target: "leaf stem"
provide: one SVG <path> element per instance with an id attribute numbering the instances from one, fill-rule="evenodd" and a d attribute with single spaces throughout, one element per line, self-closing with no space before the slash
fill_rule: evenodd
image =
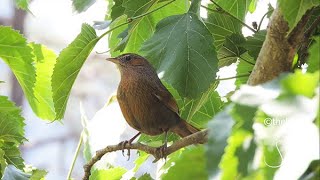
<path id="1" fill-rule="evenodd" d="M 133 20 L 143 17 L 152 13 L 170 4 L 174 2 L 176 0 L 172 0 L 168 2 L 167 3 L 162 5 L 163 6 L 159 6 L 158 8 L 153 9 L 153 10 L 142 14 L 131 18 L 128 18 L 128 22 L 130 19 Z"/>
<path id="2" fill-rule="evenodd" d="M 273 12 L 273 10 L 269 10 L 271 11 L 266 12 L 261 19 L 258 26 L 257 31 L 260 31 L 261 26 L 264 19 L 269 13 Z"/>
<path id="3" fill-rule="evenodd" d="M 251 75 L 249 74 L 242 74 L 244 75 L 239 75 L 231 77 L 223 78 L 215 79 L 218 81 L 228 80 L 242 77 L 247 77 Z"/>
<path id="4" fill-rule="evenodd" d="M 127 21 L 116 26 L 110 29 L 104 33 L 99 37 L 99 40 L 109 33 L 118 28 L 127 24 L 131 23 L 133 20 L 141 18 L 154 12 L 170 4 L 176 0 L 172 0 L 167 3 L 163 5 L 158 7 L 159 8 L 153 9 L 153 10 L 142 14 L 134 17 L 131 17 L 127 18 Z"/>
<path id="5" fill-rule="evenodd" d="M 75 163 L 77 158 L 79 154 L 80 149 L 82 145 L 83 139 L 83 133 L 81 133 L 79 141 L 74 155 L 69 171 L 67 176 L 67 180 L 71 180 L 71 175 L 74 168 Z"/>
<path id="6" fill-rule="evenodd" d="M 200 6 L 203 7 L 208 10 L 213 12 L 217 12 L 223 14 L 225 14 L 233 18 L 239 22 L 241 24 L 246 27 L 250 30 L 254 32 L 255 34 L 257 31 L 245 23 L 241 20 L 231 14 L 222 8 L 222 7 L 212 0 L 210 0 L 214 5 L 218 7 L 218 9 L 216 10 L 214 10 L 210 8 L 204 6 Z"/>

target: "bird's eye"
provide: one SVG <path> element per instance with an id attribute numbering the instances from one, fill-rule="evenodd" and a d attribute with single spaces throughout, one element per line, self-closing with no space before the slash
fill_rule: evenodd
<path id="1" fill-rule="evenodd" d="M 125 56 L 125 61 L 130 61 L 131 60 L 131 56 L 129 55 L 127 56 Z"/>

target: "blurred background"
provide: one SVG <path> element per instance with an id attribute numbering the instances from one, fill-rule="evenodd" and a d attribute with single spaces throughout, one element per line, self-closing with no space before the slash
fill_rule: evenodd
<path id="1" fill-rule="evenodd" d="M 122 117 L 117 104 L 112 106 L 103 112 L 99 111 L 104 106 L 111 94 L 115 92 L 119 81 L 119 75 L 117 70 L 113 64 L 104 61 L 109 54 L 98 54 L 95 52 L 103 52 L 108 50 L 107 39 L 103 38 L 97 45 L 81 70 L 72 89 L 68 104 L 67 110 L 63 120 L 50 123 L 39 119 L 34 115 L 27 101 L 26 101 L 21 89 L 15 78 L 4 62 L 0 61 L 0 80 L 7 82 L 0 86 L 0 94 L 8 96 L 18 105 L 22 107 L 24 116 L 26 120 L 25 132 L 28 140 L 21 148 L 25 162 L 41 169 L 45 169 L 49 171 L 47 180 L 66 179 L 67 174 L 82 130 L 80 107 L 81 101 L 88 119 L 97 119 L 106 122 L 106 126 L 97 125 L 92 127 L 94 131 L 92 143 L 98 148 L 102 148 L 106 144 L 113 144 L 118 142 L 122 139 L 127 139 L 136 132 L 128 127 Z M 73 12 L 71 0 L 32 0 L 29 7 L 32 14 L 15 8 L 13 0 L 0 0 L 0 25 L 12 26 L 15 29 L 20 31 L 29 41 L 40 43 L 55 51 L 57 54 L 64 48 L 79 34 L 82 23 L 86 22 L 92 25 L 94 21 L 103 21 L 107 10 L 107 2 L 104 0 L 97 0 L 95 4 L 86 11 L 80 14 Z M 262 1 L 258 5 L 257 9 L 254 14 L 247 14 L 246 22 L 250 24 L 254 21 L 258 21 L 267 10 L 266 8 L 269 1 Z M 81 179 L 83 172 L 82 166 L 85 162 L 81 153 L 77 159 L 75 168 L 72 177 L 76 179 Z M 221 82 L 219 86 L 219 93 L 225 94 L 235 88 L 233 84 L 233 80 Z M 235 71 L 235 67 L 230 66 L 222 69 L 219 73 L 221 77 L 230 77 L 234 75 Z M 244 28 L 243 32 L 246 36 L 250 35 L 250 31 Z M 261 28 L 266 28 L 268 20 L 264 20 Z M 122 163 L 128 164 L 125 159 L 121 155 Z M 105 117 L 107 113 L 110 118 Z M 115 158 L 111 158 L 115 162 Z"/>
<path id="2" fill-rule="evenodd" d="M 25 132 L 28 140 L 21 148 L 26 163 L 49 171 L 46 179 L 66 179 L 67 173 L 71 163 L 79 138 L 82 129 L 79 105 L 81 101 L 89 119 L 91 119 L 96 112 L 103 107 L 111 93 L 116 90 L 117 84 L 119 80 L 119 75 L 114 65 L 105 61 L 107 54 L 98 55 L 95 51 L 107 51 L 107 39 L 103 39 L 96 47 L 83 67 L 72 89 L 65 118 L 60 122 L 56 121 L 51 123 L 38 119 L 34 114 L 24 96 L 21 89 L 14 76 L 3 61 L 0 61 L 0 79 L 7 82 L 0 87 L 0 94 L 8 96 L 19 106 L 23 108 L 23 115 L 26 120 Z M 82 23 L 86 22 L 90 24 L 96 20 L 104 20 L 107 4 L 105 0 L 99 0 L 85 12 L 81 14 L 75 13 L 72 8 L 72 2 L 67 0 L 33 0 L 30 4 L 30 10 L 32 14 L 15 8 L 14 0 L 0 0 L 0 25 L 12 26 L 14 29 L 18 30 L 30 41 L 42 44 L 53 50 L 58 54 L 65 47 L 79 34 Z M 73 174 L 74 179 L 81 179 L 82 174 L 83 156 L 79 155 Z"/>

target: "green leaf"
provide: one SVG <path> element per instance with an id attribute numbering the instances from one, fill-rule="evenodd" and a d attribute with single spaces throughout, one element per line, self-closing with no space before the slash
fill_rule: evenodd
<path id="1" fill-rule="evenodd" d="M 83 108 L 82 103 L 80 103 L 80 110 L 81 118 L 81 122 L 83 129 L 81 135 L 81 137 L 83 141 L 84 146 L 83 149 L 83 155 L 86 162 L 90 161 L 91 158 L 92 160 L 93 154 L 91 152 L 91 148 L 89 140 L 90 140 L 89 138 L 90 134 L 88 128 L 88 122 L 87 117 Z"/>
<path id="2" fill-rule="evenodd" d="M 95 3 L 95 0 L 72 0 L 72 4 L 74 9 L 79 13 L 87 10 L 91 5 Z"/>
<path id="3" fill-rule="evenodd" d="M 11 28 L 7 27 L 0 26 L 0 35 L 4 35 L 0 42 L 0 56 L 9 66 L 15 75 L 24 92 L 25 95 L 29 103 L 36 115 L 43 119 L 53 120 L 55 117 L 54 105 L 53 105 L 51 85 L 51 77 L 54 65 L 56 58 L 55 53 L 43 46 L 32 43 L 27 45 L 26 39 L 16 31 L 12 30 Z"/>
<path id="4" fill-rule="evenodd" d="M 75 39 L 67 48 L 63 49 L 59 56 L 55 65 L 52 77 L 52 85 L 53 97 L 54 105 L 56 113 L 56 119 L 62 119 L 64 115 L 69 95 L 73 84 L 83 64 L 98 41 L 99 39 L 96 34 L 93 28 L 87 24 L 83 24 L 82 27 L 81 32 Z"/>
<path id="5" fill-rule="evenodd" d="M 163 175 L 161 179 L 163 180 L 184 179 L 188 179 L 207 180 L 208 178 L 208 174 L 206 170 L 206 161 L 204 153 L 205 153 L 204 148 L 203 146 L 199 146 L 188 149 L 187 148 L 175 162 L 175 165 L 169 169 L 167 173 Z"/>
<path id="6" fill-rule="evenodd" d="M 282 13 L 285 19 L 288 23 L 289 25 L 290 31 L 296 26 L 302 17 L 306 12 L 309 9 L 315 6 L 320 5 L 320 1 L 318 0 L 282 0 L 278 2 Z"/>
<path id="7" fill-rule="evenodd" d="M 113 0 L 114 4 L 111 9 L 112 10 L 111 13 L 111 17 L 112 21 L 116 20 L 119 17 L 124 14 L 124 12 L 125 8 L 122 6 L 123 2 L 123 0 L 114 0 L 114 2 Z"/>
<path id="8" fill-rule="evenodd" d="M 89 180 L 107 180 L 105 179 L 112 180 L 117 180 L 121 179 L 122 175 L 127 172 L 127 170 L 121 167 L 118 167 L 114 168 L 106 170 L 100 169 L 102 170 L 94 170 L 90 177 L 89 176 Z"/>
<path id="9" fill-rule="evenodd" d="M 36 169 L 32 171 L 32 174 L 29 180 L 44 180 L 47 173 L 47 171 L 43 170 Z"/>
<path id="10" fill-rule="evenodd" d="M 21 156 L 21 154 L 19 148 L 18 149 L 17 145 L 10 143 L 4 143 L 4 144 L 1 148 L 5 153 L 4 157 L 5 157 L 7 164 L 9 164 L 13 165 L 17 168 L 22 170 L 25 167 L 24 162 Z"/>
<path id="11" fill-rule="evenodd" d="M 185 0 L 183 0 L 173 2 L 150 14 L 137 19 L 128 25 L 121 28 L 122 30 L 118 30 L 110 35 L 109 43 L 112 47 L 116 47 L 114 51 L 118 51 L 119 50 L 124 53 L 127 52 L 133 53 L 131 52 L 137 53 L 141 47 L 142 43 L 151 37 L 155 30 L 155 27 L 158 22 L 165 17 L 177 14 L 183 13 L 187 10 L 188 4 Z M 149 12 L 162 6 L 169 2 L 156 2 L 156 0 L 149 1 L 151 0 L 130 1 L 126 0 L 123 2 L 123 6 L 125 9 L 124 13 L 129 17 L 137 16 Z M 116 24 L 120 24 L 126 22 L 127 20 L 126 16 L 121 16 L 111 26 L 112 27 L 116 26 Z M 112 52 L 112 56 L 120 54 Z M 115 42 L 110 42 L 111 39 Z M 117 39 L 121 37 L 121 40 Z"/>
<path id="12" fill-rule="evenodd" d="M 36 109 L 35 105 L 36 101 L 33 95 L 33 90 L 36 79 L 36 75 L 35 68 L 33 64 L 33 58 L 32 49 L 28 46 L 25 38 L 18 32 L 10 28 L 11 27 L 0 26 L 0 37 L 2 37 L 0 40 L 0 56 L 13 72 L 22 88 L 33 110 Z"/>
<path id="13" fill-rule="evenodd" d="M 237 64 L 236 75 L 239 76 L 244 75 L 248 75 L 248 76 L 242 77 L 237 78 L 235 83 L 238 87 L 243 84 L 247 84 L 246 83 L 249 77 L 249 73 L 250 74 L 253 69 L 255 62 L 255 61 L 247 52 L 243 54 L 242 54 L 239 59 L 239 63 Z"/>
<path id="14" fill-rule="evenodd" d="M 245 49 L 239 45 L 245 42 L 245 40 L 243 36 L 239 34 L 233 34 L 231 35 L 224 38 L 226 38 L 222 48 L 218 51 L 218 55 L 219 63 L 218 61 L 219 68 L 230 65 L 233 63 L 237 62 L 238 58 L 244 53 L 246 52 L 246 49 Z"/>
<path id="15" fill-rule="evenodd" d="M 29 0 L 15 0 L 16 5 L 19 9 L 28 10 Z"/>
<path id="16" fill-rule="evenodd" d="M 311 72 L 312 73 L 316 71 L 319 71 L 320 67 L 320 61 L 319 63 L 320 57 L 320 36 L 318 36 L 314 38 L 315 42 L 309 49 L 308 52 L 309 52 L 308 65 L 307 72 Z"/>
<path id="17" fill-rule="evenodd" d="M 221 110 L 223 106 L 223 101 L 222 103 L 221 98 L 218 93 L 218 92 L 214 91 L 217 86 L 218 85 L 212 84 L 208 91 L 202 94 L 199 98 L 192 100 L 184 100 L 184 104 L 180 111 L 181 113 L 181 117 L 189 121 L 190 123 L 199 128 L 203 128 L 207 127 L 207 123 Z"/>
<path id="18" fill-rule="evenodd" d="M 224 10 L 228 12 L 239 19 L 243 21 L 247 12 L 248 12 L 250 3 L 251 3 L 251 0 L 236 0 L 232 1 L 228 0 L 215 0 L 216 3 L 221 6 Z"/>
<path id="19" fill-rule="evenodd" d="M 253 125 L 256 109 L 251 107 L 237 104 L 235 104 L 232 109 L 230 113 L 236 124 L 233 126 L 232 133 L 228 140 L 228 145 L 225 150 L 225 154 L 224 154 L 220 165 L 222 172 L 222 179 L 233 179 L 237 177 L 246 176 L 251 168 L 252 169 L 251 165 L 253 160 L 254 155 L 256 146 L 252 138 L 253 136 Z"/>
<path id="20" fill-rule="evenodd" d="M 252 13 L 256 10 L 257 2 L 257 0 L 251 0 L 251 2 L 249 6 L 249 12 Z"/>
<path id="21" fill-rule="evenodd" d="M 266 34 L 266 30 L 260 30 L 252 36 L 247 37 L 247 41 L 242 44 L 242 46 L 248 50 L 249 55 L 253 57 L 256 60 L 259 54 L 264 41 L 265 41 Z"/>
<path id="22" fill-rule="evenodd" d="M 150 176 L 151 175 L 146 173 L 144 174 L 138 178 L 136 179 L 139 180 L 152 180 L 154 179 Z"/>
<path id="23" fill-rule="evenodd" d="M 24 139 L 24 128 L 25 124 L 24 123 L 24 119 L 21 115 L 21 109 L 17 108 L 13 103 L 13 102 L 9 101 L 7 97 L 5 96 L 0 96 L 0 141 L 1 139 L 5 142 L 9 142 L 17 144 L 21 144 Z"/>
<path id="24" fill-rule="evenodd" d="M 228 113 L 230 110 L 231 106 L 227 106 L 224 111 L 221 112 L 216 115 L 213 120 L 209 122 L 208 126 L 209 132 L 208 136 L 207 153 L 206 151 L 207 159 L 207 165 L 210 179 L 215 178 L 217 177 L 220 171 L 218 166 L 222 158 L 223 153 L 224 155 L 224 150 L 227 145 L 227 140 L 231 134 L 233 125 L 234 125 L 234 121 L 230 115 Z"/>
<path id="25" fill-rule="evenodd" d="M 139 157 L 135 160 L 134 164 L 135 162 L 135 168 L 134 166 L 133 172 L 137 172 L 143 163 L 147 160 L 150 155 L 144 152 L 140 151 L 139 152 Z"/>
<path id="26" fill-rule="evenodd" d="M 4 156 L 5 154 L 5 153 L 0 147 L 0 176 L 1 178 L 3 174 L 6 167 L 7 167 L 7 163 Z"/>
<path id="27" fill-rule="evenodd" d="M 213 40 L 211 34 L 201 20 L 199 16 L 192 11 L 188 11 L 188 13 L 168 17 L 162 20 L 157 24 L 156 31 L 150 39 L 144 43 L 141 50 L 145 54 L 147 59 L 153 64 L 166 82 L 173 86 L 179 93 L 183 97 L 196 98 L 202 93 L 206 91 L 213 82 L 216 76 L 217 68 L 217 58 L 215 49 L 213 45 Z"/>
<path id="28" fill-rule="evenodd" d="M 295 95 L 302 95 L 311 98 L 314 96 L 316 87 L 319 85 L 319 71 L 312 74 L 313 73 L 306 73 L 304 74 L 300 71 L 302 70 L 296 70 L 294 74 L 290 74 L 281 81 L 281 85 L 284 91 L 290 94 Z"/>
<path id="29" fill-rule="evenodd" d="M 8 165 L 5 170 L 4 174 L 2 178 L 4 180 L 29 180 L 29 179 L 31 175 L 24 172 L 19 169 L 18 169 L 12 165 Z"/>
<path id="30" fill-rule="evenodd" d="M 241 34 L 241 24 L 233 18 L 220 13 L 211 11 L 207 11 L 208 13 L 208 17 L 205 21 L 207 27 L 212 34 L 214 38 L 214 44 L 217 50 L 219 50 L 222 46 L 224 42 L 226 37 L 234 33 L 235 34 Z M 209 4 L 209 8 L 213 9 L 214 5 L 213 4 Z"/>
<path id="31" fill-rule="evenodd" d="M 306 171 L 303 173 L 299 179 L 300 180 L 315 180 L 319 178 L 320 176 L 320 161 L 318 158 L 317 160 L 313 160 L 310 164 Z"/>
<path id="32" fill-rule="evenodd" d="M 33 104 L 34 108 L 33 110 L 39 117 L 43 119 L 54 120 L 55 118 L 55 114 L 54 103 L 52 97 L 51 76 L 52 78 L 54 64 L 56 63 L 56 57 L 55 53 L 51 50 L 47 49 L 45 46 L 37 44 L 31 43 L 30 46 L 33 50 L 33 54 L 35 55 L 36 80 L 36 82 L 34 86 L 34 96 L 35 100 L 33 100 L 34 106 Z"/>

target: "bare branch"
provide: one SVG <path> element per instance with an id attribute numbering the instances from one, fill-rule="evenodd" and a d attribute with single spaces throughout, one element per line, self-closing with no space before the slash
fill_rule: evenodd
<path id="1" fill-rule="evenodd" d="M 143 151 L 154 156 L 155 158 L 155 162 L 164 157 L 180 149 L 190 145 L 197 144 L 202 144 L 207 142 L 208 134 L 208 130 L 204 130 L 199 132 L 198 132 L 183 138 L 177 141 L 167 148 L 163 154 L 160 152 L 159 148 L 155 147 L 148 146 L 140 143 L 127 144 L 125 145 L 125 149 L 133 149 Z M 123 149 L 122 144 L 117 144 L 119 145 L 111 145 L 97 151 L 95 156 L 84 166 L 84 175 L 83 180 L 88 180 L 91 173 L 91 169 L 95 163 L 99 161 L 105 154 L 112 152 L 118 151 Z"/>

